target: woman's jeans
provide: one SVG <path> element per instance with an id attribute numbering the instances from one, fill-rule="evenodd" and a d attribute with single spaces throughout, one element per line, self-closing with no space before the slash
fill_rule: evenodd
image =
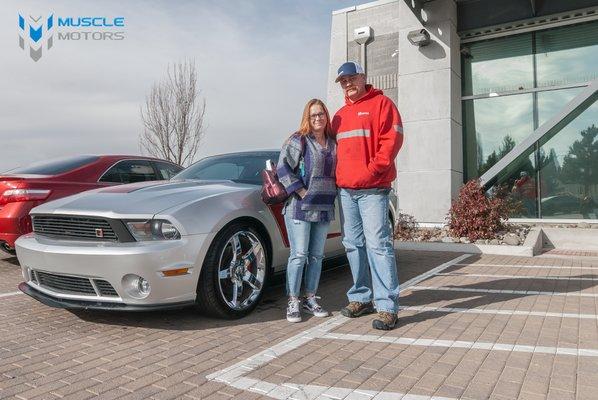
<path id="1" fill-rule="evenodd" d="M 389 190 L 383 189 L 365 189 L 361 190 L 339 189 L 339 195 L 341 206 L 341 217 L 343 228 L 343 245 L 345 246 L 354 282 L 347 294 L 349 301 L 365 303 L 373 301 L 378 312 L 383 311 L 393 313 L 398 313 L 399 284 L 392 235 L 389 222 Z"/>
<path id="2" fill-rule="evenodd" d="M 287 292 L 288 296 L 299 297 L 301 290 L 301 284 L 305 265 L 305 282 L 304 291 L 308 294 L 316 294 L 320 278 L 325 244 L 330 223 L 328 222 L 308 222 L 291 219 L 288 212 L 285 216 L 285 223 L 288 235 L 290 246 L 290 254 L 287 267 Z"/>

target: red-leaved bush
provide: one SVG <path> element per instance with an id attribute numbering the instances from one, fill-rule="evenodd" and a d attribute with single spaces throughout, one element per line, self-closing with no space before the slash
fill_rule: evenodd
<path id="1" fill-rule="evenodd" d="M 506 196 L 501 191 L 496 195 L 490 198 L 485 195 L 478 180 L 470 180 L 461 188 L 457 199 L 453 201 L 447 217 L 449 229 L 452 236 L 457 237 L 467 237 L 471 242 L 481 239 L 491 239 L 495 237 L 498 232 L 505 229 L 503 222 L 507 220 L 511 212 L 517 207 L 515 203 Z"/>

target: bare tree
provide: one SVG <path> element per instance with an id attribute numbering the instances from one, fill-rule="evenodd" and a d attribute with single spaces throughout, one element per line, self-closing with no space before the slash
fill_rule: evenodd
<path id="1" fill-rule="evenodd" d="M 184 166 L 191 164 L 194 160 L 200 143 L 205 133 L 204 119 L 206 104 L 204 99 L 200 97 L 200 91 L 197 86 L 197 74 L 194 61 L 184 61 L 169 65 L 165 79 L 154 84 L 140 111 L 144 129 L 139 138 L 140 147 L 153 156 L 166 159 Z"/>

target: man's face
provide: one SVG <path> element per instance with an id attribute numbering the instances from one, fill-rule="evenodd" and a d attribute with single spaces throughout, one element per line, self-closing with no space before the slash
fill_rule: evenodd
<path id="1" fill-rule="evenodd" d="M 366 91 L 365 85 L 366 85 L 365 75 L 361 74 L 355 74 L 357 75 L 344 76 L 339 79 L 340 84 L 346 97 L 353 101 L 356 101 L 364 95 Z"/>

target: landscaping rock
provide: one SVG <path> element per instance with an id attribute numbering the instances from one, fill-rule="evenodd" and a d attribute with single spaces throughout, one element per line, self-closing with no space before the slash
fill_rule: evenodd
<path id="1" fill-rule="evenodd" d="M 475 244 L 479 244 L 482 245 L 487 244 L 487 240 L 481 239 L 479 239 L 475 241 Z"/>
<path id="2" fill-rule="evenodd" d="M 461 237 L 460 239 L 459 237 L 459 242 L 467 244 L 472 242 L 468 239 L 470 238 L 465 237 Z"/>
<path id="3" fill-rule="evenodd" d="M 490 240 L 489 244 L 492 245 L 499 245 L 500 243 L 501 242 L 497 239 L 494 239 Z"/>
<path id="4" fill-rule="evenodd" d="M 447 237 L 443 237 L 441 240 L 442 242 L 447 243 L 453 243 L 455 242 L 453 238 L 448 236 Z"/>
<path id="5" fill-rule="evenodd" d="M 581 222 L 577 224 L 578 229 L 579 228 L 583 228 L 585 229 L 590 228 L 590 224 L 586 222 Z"/>
<path id="6" fill-rule="evenodd" d="M 520 244 L 520 239 L 518 235 L 511 233 L 509 233 L 504 236 L 503 241 L 505 244 L 516 246 Z"/>

